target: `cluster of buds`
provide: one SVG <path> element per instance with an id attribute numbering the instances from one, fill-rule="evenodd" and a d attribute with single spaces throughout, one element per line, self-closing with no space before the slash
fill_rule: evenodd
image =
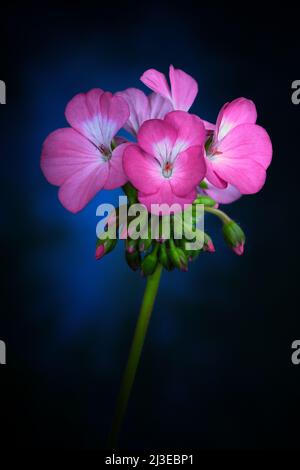
<path id="1" fill-rule="evenodd" d="M 138 248 L 140 244 L 133 240 L 126 242 L 126 246 L 130 247 L 130 251 L 126 250 L 126 260 L 131 269 L 136 270 L 140 269 L 143 276 L 147 276 L 153 274 L 159 262 L 166 270 L 171 271 L 176 268 L 182 271 L 188 271 L 188 263 L 196 259 L 201 252 L 207 251 L 203 245 L 203 249 L 195 250 L 188 250 L 185 248 L 186 240 L 178 240 L 171 238 L 168 240 L 150 240 L 147 247 L 145 247 L 142 251 Z"/>
<path id="2" fill-rule="evenodd" d="M 231 219 L 218 208 L 218 203 L 213 199 L 206 195 L 199 195 L 192 205 L 191 218 L 192 229 L 202 234 L 202 243 L 200 248 L 195 248 L 191 249 L 191 240 L 186 238 L 184 235 L 178 238 L 174 229 L 170 234 L 170 238 L 164 239 L 162 232 L 162 228 L 163 222 L 162 217 L 158 217 L 158 231 L 154 237 L 147 219 L 147 229 L 143 232 L 139 238 L 131 238 L 126 227 L 125 252 L 125 256 L 127 263 L 131 269 L 135 271 L 139 270 L 143 276 L 151 275 L 155 270 L 159 262 L 166 270 L 171 271 L 176 268 L 182 271 L 187 271 L 189 263 L 195 260 L 202 253 L 206 252 L 211 253 L 215 252 L 215 248 L 212 240 L 208 234 L 197 229 L 197 205 L 201 204 L 205 212 L 209 212 L 217 216 L 223 223 L 222 232 L 226 243 L 235 253 L 239 255 L 243 254 L 245 240 L 245 236 L 238 224 Z M 99 259 L 114 249 L 117 243 L 117 238 L 110 239 L 108 235 L 97 240 L 96 249 L 96 259 Z M 128 199 L 128 210 L 132 204 L 137 203 L 137 195 L 135 190 L 132 186 L 127 184 L 124 190 Z M 119 217 L 118 212 L 115 219 L 108 222 L 115 222 L 119 230 Z"/>

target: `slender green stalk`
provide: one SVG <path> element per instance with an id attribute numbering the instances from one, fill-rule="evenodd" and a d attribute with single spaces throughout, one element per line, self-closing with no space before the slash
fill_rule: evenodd
<path id="1" fill-rule="evenodd" d="M 223 223 L 227 223 L 231 221 L 231 219 L 222 211 L 218 209 L 206 206 L 204 207 L 205 211 L 213 214 L 219 218 Z"/>
<path id="2" fill-rule="evenodd" d="M 142 350 L 149 322 L 155 300 L 159 285 L 162 270 L 162 266 L 158 264 L 154 273 L 147 278 L 147 283 L 138 319 L 136 326 L 132 343 L 120 390 L 117 402 L 114 418 L 108 443 L 109 448 L 115 448 L 116 446 L 119 434 L 126 411 L 130 395 L 134 381 Z"/>

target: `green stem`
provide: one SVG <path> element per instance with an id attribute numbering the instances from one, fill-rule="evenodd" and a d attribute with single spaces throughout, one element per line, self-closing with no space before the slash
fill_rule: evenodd
<path id="1" fill-rule="evenodd" d="M 130 395 L 136 374 L 150 318 L 158 289 L 161 275 L 163 269 L 162 265 L 158 264 L 154 273 L 147 278 L 147 282 L 139 315 L 135 330 L 133 339 L 119 394 L 117 404 L 108 444 L 108 448 L 115 448 L 126 411 Z"/>
<path id="2" fill-rule="evenodd" d="M 213 214 L 217 216 L 223 223 L 227 223 L 231 221 L 231 219 L 222 211 L 218 209 L 206 206 L 204 207 L 205 211 Z"/>

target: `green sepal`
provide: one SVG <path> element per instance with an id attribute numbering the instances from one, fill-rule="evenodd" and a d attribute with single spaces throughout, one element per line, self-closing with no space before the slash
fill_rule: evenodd
<path id="1" fill-rule="evenodd" d="M 129 205 L 130 205 L 134 204 L 138 202 L 137 191 L 129 182 L 122 186 L 124 192 L 126 195 L 127 196 Z"/>
<path id="2" fill-rule="evenodd" d="M 208 196 L 204 195 L 198 195 L 195 201 L 194 200 L 194 204 L 202 204 L 205 206 L 210 207 L 214 207 L 218 204 L 217 203 L 215 200 Z"/>

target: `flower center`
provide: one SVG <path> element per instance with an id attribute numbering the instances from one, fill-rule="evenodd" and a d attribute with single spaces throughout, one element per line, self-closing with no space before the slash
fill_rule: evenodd
<path id="1" fill-rule="evenodd" d="M 101 154 L 102 158 L 106 161 L 110 160 L 111 156 L 111 150 L 103 145 L 102 143 L 98 148 Z"/>
<path id="2" fill-rule="evenodd" d="M 212 148 L 207 151 L 207 158 L 210 160 L 214 160 L 220 155 L 222 155 L 222 152 L 221 152 L 216 149 Z"/>
<path id="3" fill-rule="evenodd" d="M 166 162 L 165 162 L 163 166 L 162 173 L 165 178 L 170 178 L 172 174 L 173 170 L 173 163 L 168 161 Z"/>

